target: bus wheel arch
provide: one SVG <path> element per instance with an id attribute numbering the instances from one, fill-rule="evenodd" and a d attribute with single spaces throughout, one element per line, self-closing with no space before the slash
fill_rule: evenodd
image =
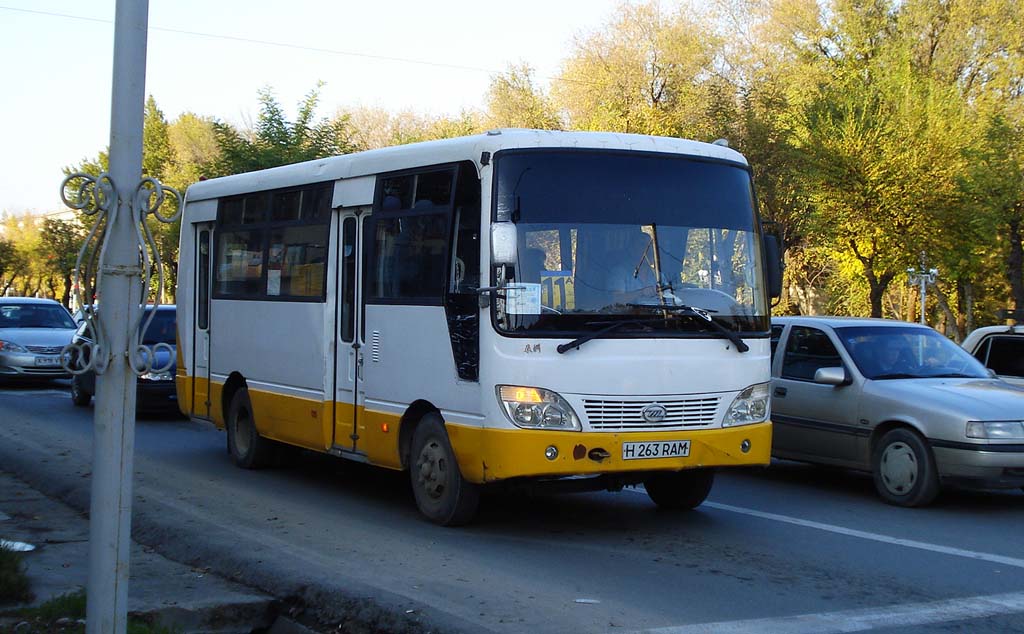
<path id="1" fill-rule="evenodd" d="M 440 410 L 428 401 L 421 399 L 411 403 L 400 419 L 399 430 L 399 451 L 400 461 L 403 469 L 409 469 L 411 462 L 411 453 L 412 441 L 415 430 L 425 416 L 431 413 L 436 413 L 440 418 Z"/>
<path id="2" fill-rule="evenodd" d="M 239 372 L 235 371 L 230 374 L 224 385 L 221 396 L 221 418 L 224 422 L 226 430 L 228 418 L 229 409 L 235 394 L 239 389 L 247 388 L 247 383 L 245 379 Z"/>

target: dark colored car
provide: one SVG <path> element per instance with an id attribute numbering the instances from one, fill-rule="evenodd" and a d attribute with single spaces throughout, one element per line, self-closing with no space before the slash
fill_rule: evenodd
<path id="1" fill-rule="evenodd" d="M 155 412 L 174 412 L 178 411 L 175 383 L 176 359 L 176 308 L 172 305 L 162 305 L 156 308 L 156 314 L 142 338 L 142 344 L 152 347 L 159 343 L 171 345 L 170 351 L 162 347 L 156 350 L 154 362 L 151 366 L 159 370 L 167 366 L 167 370 L 146 372 L 137 378 L 136 411 Z M 71 396 L 74 405 L 83 407 L 88 406 L 96 392 L 96 372 L 89 371 L 72 377 Z M 83 322 L 76 331 L 73 343 L 91 340 L 88 322 Z M 154 307 L 150 306 L 146 308 L 146 316 L 153 312 Z"/>

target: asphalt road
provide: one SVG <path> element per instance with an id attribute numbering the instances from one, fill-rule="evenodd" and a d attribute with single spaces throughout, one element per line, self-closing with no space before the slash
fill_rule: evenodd
<path id="1" fill-rule="evenodd" d="M 211 426 L 177 418 L 140 418 L 136 427 L 134 538 L 177 561 L 207 567 L 270 592 L 341 606 L 365 597 L 387 610 L 418 615 L 441 631 L 494 632 L 656 632 L 660 634 L 780 632 L 1024 632 L 1024 493 L 950 491 L 926 509 L 898 509 L 879 502 L 868 476 L 786 462 L 764 469 L 720 473 L 708 502 L 695 511 L 678 514 L 658 512 L 642 491 L 544 496 L 493 494 L 485 497 L 477 523 L 460 529 L 437 528 L 418 517 L 404 476 L 309 454 L 293 466 L 253 472 L 234 467 L 225 451 L 225 436 Z M 62 384 L 0 387 L 0 466 L 45 491 L 87 508 L 93 409 L 74 408 Z"/>

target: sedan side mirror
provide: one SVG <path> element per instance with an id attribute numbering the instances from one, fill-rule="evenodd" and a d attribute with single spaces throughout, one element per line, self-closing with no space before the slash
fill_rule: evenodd
<path id="1" fill-rule="evenodd" d="M 837 386 L 847 385 L 852 382 L 848 377 L 845 368 L 841 367 L 827 367 L 817 369 L 814 376 L 814 382 L 816 383 Z"/>

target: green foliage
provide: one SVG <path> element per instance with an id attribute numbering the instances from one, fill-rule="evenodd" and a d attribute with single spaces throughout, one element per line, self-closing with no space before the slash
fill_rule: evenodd
<path id="1" fill-rule="evenodd" d="M 29 601 L 33 598 L 29 580 L 26 574 L 21 554 L 0 545 L 0 605 L 20 603 Z"/>
<path id="2" fill-rule="evenodd" d="M 315 121 L 314 116 L 319 100 L 319 89 L 322 84 L 318 84 L 299 105 L 297 119 L 290 123 L 270 88 L 264 88 L 259 93 L 261 108 L 257 121 L 252 130 L 243 131 L 223 122 L 214 122 L 214 133 L 220 148 L 220 156 L 216 163 L 218 175 L 240 173 L 348 153 L 354 149 L 347 117 L 343 116 Z"/>
<path id="3" fill-rule="evenodd" d="M 546 96 L 538 89 L 533 79 L 533 69 L 527 64 L 510 65 L 506 72 L 493 78 L 485 98 L 487 109 L 486 124 L 488 128 L 517 128 L 558 129 L 562 127 L 558 116 Z"/>
<path id="4" fill-rule="evenodd" d="M 23 627 L 16 631 L 20 634 L 48 634 L 58 632 L 66 634 L 85 634 L 85 625 L 78 622 L 86 618 L 87 598 L 85 590 L 80 590 L 75 592 L 56 597 L 38 606 L 18 610 L 12 614 L 29 625 L 27 629 Z M 179 629 L 153 624 L 137 617 L 129 617 L 126 630 L 128 634 L 176 634 Z M 6 634 L 7 629 L 0 626 L 0 634 Z M 14 624 L 9 631 L 14 632 Z"/>

